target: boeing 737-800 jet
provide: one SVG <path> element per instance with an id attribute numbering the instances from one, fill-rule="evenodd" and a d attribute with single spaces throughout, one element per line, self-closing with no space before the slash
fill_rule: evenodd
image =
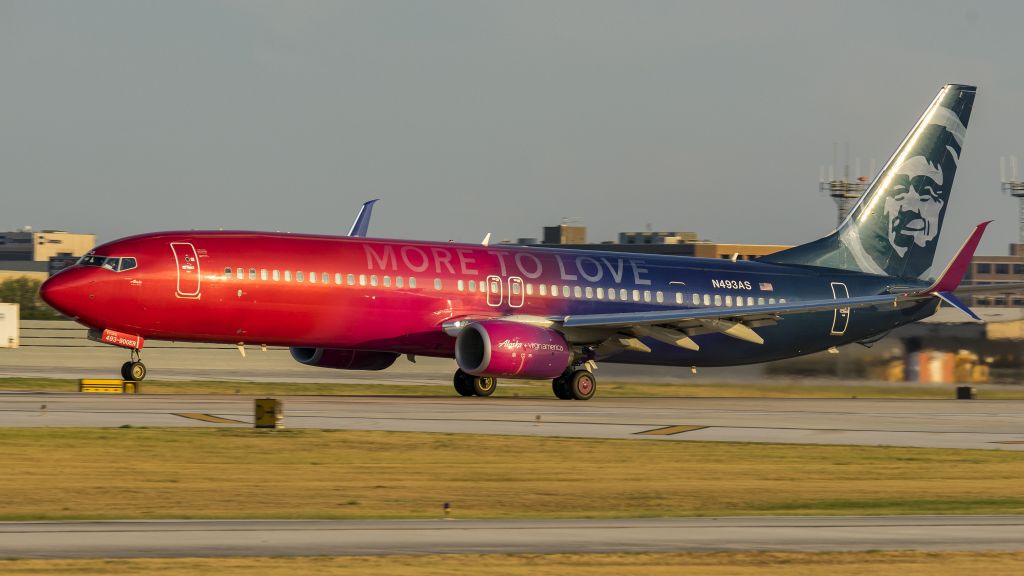
<path id="1" fill-rule="evenodd" d="M 543 248 L 391 240 L 365 237 L 369 205 L 346 236 L 216 231 L 160 232 L 105 243 L 44 283 L 41 297 L 56 309 L 90 328 L 91 338 L 130 349 L 132 359 L 121 368 L 124 379 L 141 380 L 146 372 L 138 357 L 146 339 L 287 346 L 299 363 L 335 369 L 378 370 L 390 366 L 400 354 L 455 358 L 459 367 L 453 382 L 461 395 L 491 395 L 499 378 L 551 379 L 556 397 L 588 400 L 597 389 L 592 369 L 598 361 L 690 367 L 747 364 L 797 356 L 856 342 L 870 343 L 894 328 L 932 315 L 942 301 L 973 315 L 955 294 L 985 225 L 979 225 L 955 257 L 933 280 L 930 272 L 976 92 L 974 86 L 945 85 L 878 175 L 847 219 L 829 236 L 752 262 Z M 1000 287 L 967 287 L 973 291 L 1006 291 Z"/>

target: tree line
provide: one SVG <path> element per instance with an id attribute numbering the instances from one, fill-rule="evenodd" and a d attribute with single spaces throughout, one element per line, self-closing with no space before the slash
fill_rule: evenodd
<path id="1" fill-rule="evenodd" d="M 7 303 L 16 303 L 20 305 L 20 318 L 28 320 L 38 320 L 61 319 L 63 316 L 44 302 L 39 295 L 39 290 L 42 282 L 25 276 L 21 276 L 8 279 L 0 282 L 0 302 Z"/>

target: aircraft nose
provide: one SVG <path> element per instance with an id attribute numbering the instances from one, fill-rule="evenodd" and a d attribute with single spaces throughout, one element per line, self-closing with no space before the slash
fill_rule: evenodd
<path id="1" fill-rule="evenodd" d="M 70 274 L 63 272 L 51 277 L 44 281 L 40 288 L 40 296 L 46 303 L 66 316 L 73 317 L 77 316 L 75 311 L 82 296 L 79 284 Z"/>

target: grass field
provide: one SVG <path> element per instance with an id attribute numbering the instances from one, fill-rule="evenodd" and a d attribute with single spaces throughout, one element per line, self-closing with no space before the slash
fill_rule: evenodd
<path id="1" fill-rule="evenodd" d="M 192 574 L 291 576 L 296 574 L 421 576 L 486 574 L 497 576 L 529 575 L 544 576 L 578 575 L 583 576 L 643 575 L 650 576 L 816 576 L 824 574 L 832 576 L 956 576 L 978 573 L 988 576 L 1017 576 L 1024 573 L 1024 553 L 907 552 L 825 553 L 741 553 L 546 555 L 452 555 L 375 557 L 164 559 L 93 560 L 0 560 L 0 572 L 6 576 L 85 575 L 137 575 L 183 576 Z"/>
<path id="2" fill-rule="evenodd" d="M 301 518 L 428 518 L 441 516 L 443 502 L 450 502 L 455 518 L 584 518 L 785 514 L 981 514 L 1024 513 L 1020 480 L 1024 475 L 1024 452 L 871 447 L 709 443 L 672 443 L 607 440 L 352 431 L 219 429 L 130 429 L 1 429 L 0 519 Z"/>
<path id="3" fill-rule="evenodd" d="M 680 384 L 601 382 L 599 374 L 598 395 L 604 397 L 626 397 L 633 396 L 656 397 L 769 397 L 792 398 L 886 398 L 947 399 L 954 396 L 953 385 L 941 385 L 823 383 L 819 380 L 803 383 L 798 379 L 791 382 L 766 381 L 747 384 Z M 456 392 L 448 385 L 434 386 L 395 384 L 288 383 L 189 381 L 171 381 L 147 380 L 141 384 L 141 392 L 153 394 L 325 395 L 453 396 Z M 78 391 L 78 381 L 40 378 L 0 378 L 0 390 L 23 390 L 57 392 Z M 495 395 L 507 397 L 515 396 L 548 397 L 552 396 L 550 381 L 516 381 L 498 385 Z M 1024 387 L 991 387 L 977 386 L 978 398 L 991 400 L 1024 399 Z"/>

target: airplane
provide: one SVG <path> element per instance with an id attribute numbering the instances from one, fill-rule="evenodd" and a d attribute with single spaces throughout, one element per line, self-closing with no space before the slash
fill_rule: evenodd
<path id="1" fill-rule="evenodd" d="M 146 339 L 217 343 L 287 346 L 298 363 L 333 369 L 383 370 L 401 355 L 454 358 L 458 366 L 452 383 L 461 396 L 490 396 L 500 378 L 551 380 L 556 398 L 586 400 L 595 395 L 597 361 L 689 367 L 758 363 L 818 352 L 853 343 L 872 344 L 894 328 L 931 316 L 942 302 L 977 318 L 957 295 L 1018 290 L 1024 285 L 959 286 L 987 223 L 977 226 L 952 260 L 933 279 L 930 272 L 976 92 L 973 86 L 950 84 L 943 87 L 840 227 L 823 238 L 754 260 L 716 259 L 504 245 L 443 243 L 367 237 L 372 201 L 366 204 L 347 236 L 231 231 L 174 231 L 137 235 L 101 245 L 41 285 L 41 297 L 60 312 L 89 328 L 90 338 L 130 350 L 130 360 L 121 367 L 123 378 L 138 381 L 147 375 L 140 355 Z"/>

